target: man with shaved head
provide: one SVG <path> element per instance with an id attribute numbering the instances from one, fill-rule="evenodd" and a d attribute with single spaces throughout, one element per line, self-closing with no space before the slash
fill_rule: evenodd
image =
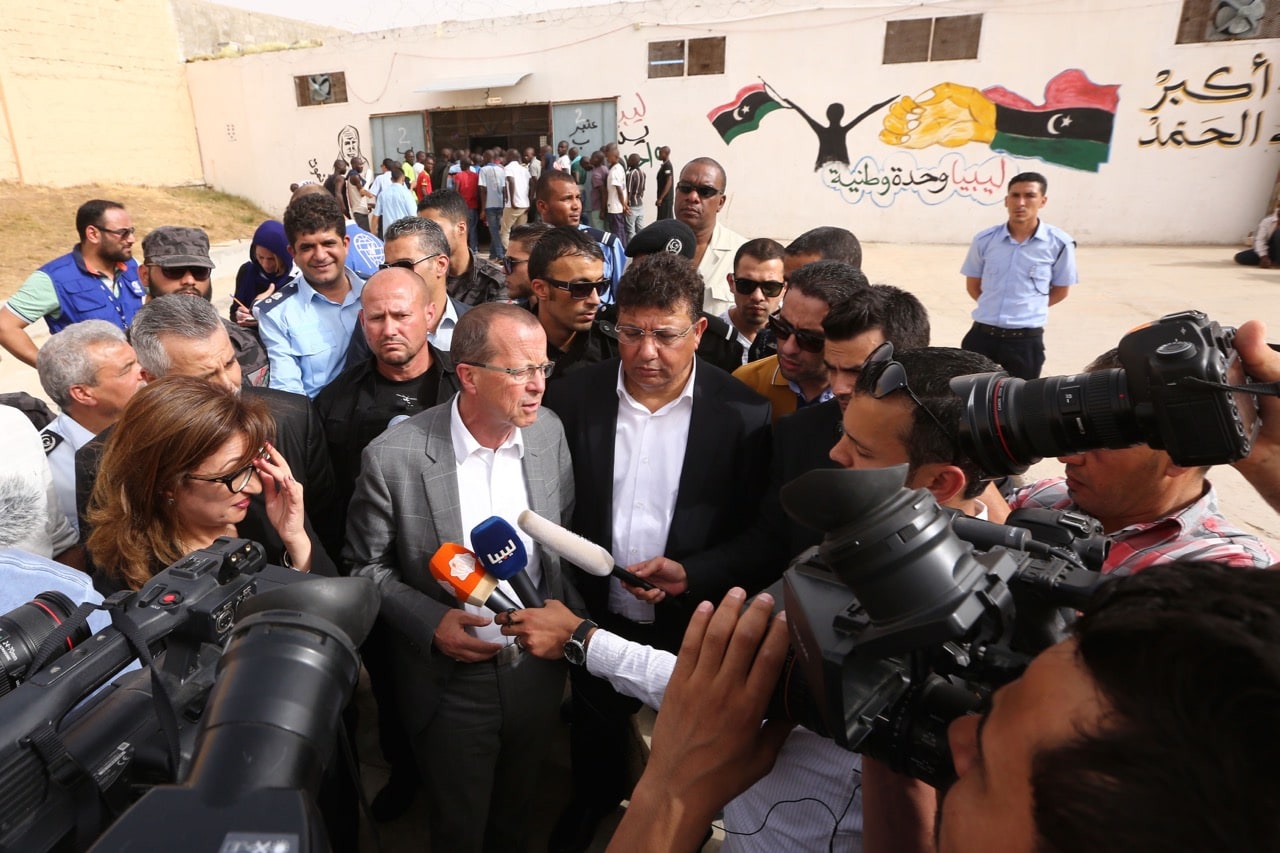
<path id="1" fill-rule="evenodd" d="M 722 166 L 714 159 L 704 157 L 694 159 L 684 166 L 675 187 L 675 216 L 693 230 L 697 243 L 693 260 L 705 284 L 702 310 L 718 317 L 734 305 L 733 293 L 727 282 L 732 273 L 735 254 L 746 239 L 718 221 L 718 216 L 725 204 L 726 175 Z"/>

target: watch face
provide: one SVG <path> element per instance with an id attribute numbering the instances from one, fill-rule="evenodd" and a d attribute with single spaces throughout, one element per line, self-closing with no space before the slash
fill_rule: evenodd
<path id="1" fill-rule="evenodd" d="M 564 656 L 571 664 L 578 665 L 582 665 L 585 660 L 585 650 L 580 641 L 571 639 L 564 644 Z"/>

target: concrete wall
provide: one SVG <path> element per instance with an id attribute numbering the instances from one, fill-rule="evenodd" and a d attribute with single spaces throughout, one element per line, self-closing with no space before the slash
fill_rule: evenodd
<path id="1" fill-rule="evenodd" d="M 1045 219 L 1069 230 L 1081 243 L 1236 243 L 1259 220 L 1278 173 L 1280 46 L 1274 40 L 1174 45 L 1183 3 L 1165 0 L 1118 10 L 1100 0 L 1068 0 L 1052 5 L 999 0 L 937 3 L 892 9 L 872 2 L 825 10 L 804 9 L 791 0 L 705 0 L 700 5 L 653 2 L 341 37 L 319 48 L 192 64 L 187 67 L 207 182 L 279 211 L 287 199 L 287 187 L 314 167 L 325 173 L 337 153 L 340 129 L 349 124 L 367 141 L 371 115 L 484 105 L 486 91 L 414 94 L 426 81 L 504 71 L 531 72 L 519 85 L 490 92 L 510 104 L 617 98 L 622 149 L 649 158 L 659 145 L 670 145 L 676 167 L 696 156 L 713 156 L 725 165 L 730 180 L 725 220 L 742 234 L 789 237 L 818 224 L 845 225 L 865 240 L 966 243 L 975 231 L 1002 219 L 1005 184 L 1018 170 L 1041 170 L 1050 181 Z M 881 136 L 892 107 L 882 107 L 843 133 L 849 161 L 814 169 L 820 138 L 796 110 L 778 109 L 727 145 L 707 116 L 761 78 L 824 125 L 829 104 L 841 104 L 844 122 L 887 99 L 951 90 L 948 142 L 889 144 Z M 985 15 L 977 60 L 882 65 L 887 20 L 980 13 Z M 726 36 L 724 74 L 648 80 L 649 41 Z M 345 104 L 297 108 L 293 76 L 344 70 L 351 99 Z M 994 140 L 963 142 L 971 113 L 988 116 L 994 102 L 1003 105 Z M 1103 127 L 1102 143 L 1062 144 L 1076 132 L 1068 120 Z"/>
<path id="2" fill-rule="evenodd" d="M 272 43 L 287 44 L 313 39 L 321 40 L 342 34 L 343 30 L 277 16 L 257 13 L 199 0 L 170 0 L 177 26 L 181 55 L 185 58 L 217 54 L 226 45 L 234 43 L 243 47 Z"/>
<path id="3" fill-rule="evenodd" d="M 199 183 L 202 177 L 190 99 L 177 46 L 176 30 L 167 0 L 36 0 L 6 5 L 0 27 L 0 179 L 59 186 L 92 182 L 151 184 Z"/>

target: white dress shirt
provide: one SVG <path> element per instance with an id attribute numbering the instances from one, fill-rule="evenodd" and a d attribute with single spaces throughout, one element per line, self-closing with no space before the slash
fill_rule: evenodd
<path id="1" fill-rule="evenodd" d="M 464 533 L 461 545 L 472 550 L 471 531 L 477 524 L 494 515 L 510 521 L 517 518 L 522 511 L 530 508 L 522 464 L 524 450 L 521 430 L 516 428 L 497 450 L 486 449 L 476 441 L 461 419 L 456 394 L 451 404 L 451 436 L 456 459 L 460 517 Z M 535 543 L 517 526 L 517 532 L 525 547 L 529 560 L 525 571 L 536 586 L 541 584 L 541 574 L 539 552 Z M 468 632 L 482 640 L 507 645 L 513 642 L 514 638 L 502 635 L 499 626 L 492 624 L 466 628 Z M 468 613 L 491 617 L 495 614 L 486 607 L 462 604 Z M 515 601 L 518 596 L 507 581 L 501 581 L 498 588 Z"/>
<path id="2" fill-rule="evenodd" d="M 652 413 L 626 391 L 621 366 L 618 374 L 617 391 L 619 399 L 613 470 L 612 555 L 617 565 L 625 567 L 663 554 L 675 509 L 692 411 L 696 361 L 683 390 L 674 400 Z M 608 609 L 635 622 L 653 622 L 653 605 L 637 600 L 616 578 L 611 578 Z"/>
<path id="3" fill-rule="evenodd" d="M 446 297 L 444 312 L 434 331 L 430 332 L 428 336 L 429 342 L 440 350 L 446 352 L 450 351 L 453 332 L 459 318 L 452 299 Z"/>

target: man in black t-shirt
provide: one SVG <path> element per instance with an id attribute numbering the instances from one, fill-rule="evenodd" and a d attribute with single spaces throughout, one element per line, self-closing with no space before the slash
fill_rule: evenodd
<path id="1" fill-rule="evenodd" d="M 416 273 L 398 266 L 378 272 L 368 280 L 362 293 L 360 322 L 372 356 L 342 372 L 314 398 L 323 424 L 337 483 L 339 503 L 344 509 L 348 505 L 359 470 L 361 453 L 367 444 L 395 422 L 450 399 L 459 387 L 449 357 L 428 343 L 427 336 L 437 311 L 424 280 Z"/>
<path id="2" fill-rule="evenodd" d="M 673 212 L 674 194 L 674 177 L 673 168 L 670 162 L 670 149 L 666 145 L 657 150 L 657 155 L 661 163 L 656 178 L 657 189 L 656 200 L 658 220 L 670 219 L 674 218 Z"/>

